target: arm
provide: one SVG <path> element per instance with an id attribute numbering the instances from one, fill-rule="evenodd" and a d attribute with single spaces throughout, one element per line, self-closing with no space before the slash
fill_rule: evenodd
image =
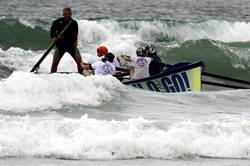
<path id="1" fill-rule="evenodd" d="M 84 71 L 85 70 L 93 70 L 92 66 L 91 65 L 91 64 L 84 63 L 83 60 L 80 64 Z"/>
<path id="2" fill-rule="evenodd" d="M 126 55 L 121 55 L 121 57 L 127 61 L 128 61 L 132 62 L 131 57 Z"/>
<path id="3" fill-rule="evenodd" d="M 164 67 L 169 67 L 173 65 L 170 64 L 166 64 L 161 62 L 157 62 L 153 60 L 152 59 L 151 63 L 157 65 Z"/>
<path id="4" fill-rule="evenodd" d="M 84 77 L 85 76 L 89 76 L 90 74 L 91 73 L 87 70 L 93 70 L 90 64 L 87 64 L 82 61 L 80 64 L 83 69 L 82 73 Z"/>

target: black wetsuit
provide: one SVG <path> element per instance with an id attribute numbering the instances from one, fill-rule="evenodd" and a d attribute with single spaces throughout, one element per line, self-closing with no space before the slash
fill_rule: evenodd
<path id="1" fill-rule="evenodd" d="M 63 56 L 65 52 L 68 52 L 74 59 L 77 64 L 79 74 L 80 73 L 82 73 L 82 69 L 83 70 L 80 64 L 82 60 L 80 54 L 80 53 L 77 47 L 78 26 L 78 24 L 74 19 L 70 19 L 72 20 L 72 22 L 68 28 L 65 31 L 62 36 L 56 43 L 56 47 L 53 59 L 53 63 L 52 67 L 51 72 L 56 72 L 58 63 Z M 54 21 L 50 29 L 50 34 L 51 38 L 57 37 L 68 23 L 69 21 L 64 20 L 64 18 L 63 17 Z"/>
<path id="2" fill-rule="evenodd" d="M 78 29 L 78 24 L 74 19 L 70 19 L 73 21 L 66 31 L 64 33 L 62 39 L 59 39 L 56 44 L 56 46 L 60 49 L 64 49 L 69 50 L 67 49 L 72 49 L 72 47 L 74 47 L 77 41 Z M 65 21 L 64 18 L 60 18 L 56 20 L 55 20 L 52 25 L 50 29 L 50 34 L 51 38 L 57 37 L 63 29 L 68 23 L 70 21 Z"/>
<path id="3" fill-rule="evenodd" d="M 154 54 L 150 54 L 148 57 L 152 58 L 154 60 L 150 63 L 149 68 L 149 72 L 150 76 L 158 74 L 160 74 L 163 68 L 161 64 L 160 66 L 159 63 L 161 63 L 161 60 L 159 56 L 155 53 Z"/>

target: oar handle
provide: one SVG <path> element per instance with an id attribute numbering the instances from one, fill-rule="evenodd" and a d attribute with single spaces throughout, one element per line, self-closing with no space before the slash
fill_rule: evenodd
<path id="1" fill-rule="evenodd" d="M 30 72 L 35 72 L 39 67 L 39 66 L 49 53 L 53 48 L 56 43 L 57 42 L 51 42 L 51 43 L 44 54 L 42 56 L 39 60 L 34 66 L 31 70 Z M 60 39 L 62 37 L 64 33 L 68 28 L 73 21 L 71 19 L 68 23 L 60 33 L 60 34 L 56 37 Z"/>

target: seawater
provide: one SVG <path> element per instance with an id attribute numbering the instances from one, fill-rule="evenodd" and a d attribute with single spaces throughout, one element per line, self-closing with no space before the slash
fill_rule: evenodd
<path id="1" fill-rule="evenodd" d="M 137 47 L 150 43 L 155 45 L 158 53 L 165 63 L 204 61 L 206 65 L 205 71 L 250 81 L 249 45 L 250 33 L 248 2 L 243 0 L 239 1 L 209 0 L 200 1 L 194 0 L 189 1 L 167 0 L 145 1 L 96 0 L 92 1 L 44 1 L 15 0 L 11 1 L 0 1 L 0 68 L 0 165 L 29 165 L 35 164 L 66 165 L 187 165 L 249 165 L 250 153 L 250 127 L 249 102 L 250 90 L 234 90 L 164 94 L 144 91 L 125 86 L 111 76 L 101 77 L 96 76 L 84 77 L 78 74 L 48 74 L 52 59 L 52 51 L 46 58 L 40 66 L 40 74 L 34 74 L 29 71 L 45 51 L 50 42 L 49 35 L 49 29 L 53 20 L 61 16 L 63 7 L 69 5 L 74 11 L 74 18 L 78 21 L 79 29 L 79 47 L 83 60 L 89 63 L 96 61 L 96 48 L 101 44 L 107 45 L 110 51 L 117 55 L 126 54 L 134 56 Z M 65 54 L 59 66 L 58 71 L 77 71 L 75 63 L 69 54 Z"/>

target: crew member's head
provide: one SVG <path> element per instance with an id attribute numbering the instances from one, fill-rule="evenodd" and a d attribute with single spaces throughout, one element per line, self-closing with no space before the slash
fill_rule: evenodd
<path id="1" fill-rule="evenodd" d="M 142 47 L 138 47 L 136 51 L 136 55 L 142 57 L 146 56 L 145 55 L 144 49 Z"/>
<path id="2" fill-rule="evenodd" d="M 104 56 L 108 54 L 108 51 L 107 47 L 103 46 L 101 46 L 97 48 L 97 53 L 98 57 L 100 57 Z"/>
<path id="3" fill-rule="evenodd" d="M 71 8 L 67 7 L 66 6 L 63 10 L 63 14 L 64 20 L 69 21 L 70 20 L 72 16 L 72 12 Z"/>
<path id="4" fill-rule="evenodd" d="M 145 50 L 146 56 L 150 56 L 151 55 L 156 54 L 156 50 L 154 45 L 150 44 L 151 45 L 147 45 L 145 48 Z"/>

